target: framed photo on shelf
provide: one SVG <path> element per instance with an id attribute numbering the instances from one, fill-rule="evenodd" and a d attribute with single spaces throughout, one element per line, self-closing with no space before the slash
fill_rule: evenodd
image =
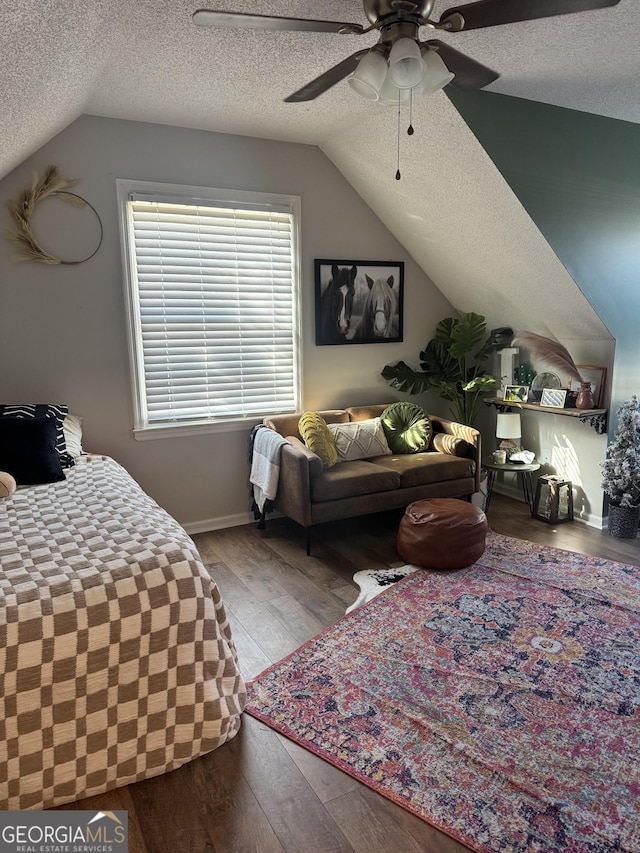
<path id="1" fill-rule="evenodd" d="M 535 375 L 530 386 L 528 402 L 535 403 L 540 403 L 543 388 L 558 389 L 562 389 L 562 383 L 559 377 L 555 374 L 551 372 L 542 372 Z"/>
<path id="2" fill-rule="evenodd" d="M 544 388 L 542 392 L 540 403 L 541 407 L 561 408 L 565 408 L 565 405 L 567 393 L 567 389 L 554 389 Z"/>
<path id="3" fill-rule="evenodd" d="M 529 390 L 529 386 L 523 385 L 508 385 L 505 387 L 503 399 L 507 402 L 517 402 L 522 403 L 527 402 Z"/>
<path id="4" fill-rule="evenodd" d="M 591 382 L 591 389 L 594 399 L 594 404 L 595 408 L 602 408 L 604 397 L 606 374 L 607 370 L 606 367 L 583 365 L 576 365 L 577 368 L 584 382 Z M 580 391 L 580 383 L 576 380 L 572 380 L 571 385 L 571 390 Z"/>
<path id="5" fill-rule="evenodd" d="M 316 346 L 352 344 L 390 343 L 403 341 L 403 308 L 404 262 L 363 261 L 315 259 L 315 306 Z"/>

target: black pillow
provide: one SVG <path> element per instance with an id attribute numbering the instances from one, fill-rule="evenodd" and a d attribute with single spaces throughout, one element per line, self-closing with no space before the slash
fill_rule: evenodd
<path id="1" fill-rule="evenodd" d="M 56 426 L 56 448 L 59 455 L 62 468 L 72 467 L 75 463 L 73 456 L 67 452 L 63 424 L 65 418 L 68 414 L 68 406 L 52 404 L 16 404 L 8 405 L 0 405 L 0 417 L 39 418 L 51 418 L 55 420 Z"/>
<path id="2" fill-rule="evenodd" d="M 30 485 L 55 482 L 65 479 L 56 447 L 56 421 L 51 418 L 34 418 L 0 417 L 0 469 L 10 473 L 15 479 L 18 485 Z"/>

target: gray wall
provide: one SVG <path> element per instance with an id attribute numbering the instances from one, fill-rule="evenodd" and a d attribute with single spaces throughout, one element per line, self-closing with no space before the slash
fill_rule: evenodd
<path id="1" fill-rule="evenodd" d="M 616 349 L 611 389 L 611 407 L 614 412 L 622 401 L 639 392 L 638 365 L 640 358 L 640 338 L 638 334 L 640 303 L 640 125 L 492 93 L 451 91 L 449 96 L 568 271 L 616 340 Z"/>
<path id="2" fill-rule="evenodd" d="M 64 177 L 81 179 L 76 190 L 99 211 L 104 228 L 104 243 L 94 258 L 76 266 L 48 266 L 14 261 L 12 245 L 0 240 L 0 357 L 4 366 L 0 377 L 0 399 L 6 402 L 67 402 L 73 412 L 84 417 L 84 449 L 110 455 L 122 463 L 157 501 L 192 531 L 248 521 L 247 446 L 250 426 L 191 437 L 136 441 L 132 435 L 133 419 L 116 201 L 115 178 L 125 178 L 293 194 L 302 196 L 302 330 L 304 407 L 316 409 L 397 399 L 379 375 L 384 364 L 403 358 L 414 359 L 430 337 L 438 321 L 455 311 L 319 149 L 314 147 L 163 126 L 83 116 L 0 182 L 0 199 L 15 199 L 48 164 L 56 164 Z M 317 257 L 405 261 L 405 343 L 316 348 L 314 340 L 313 295 L 313 259 Z M 44 244 L 52 235 L 43 223 L 38 234 Z M 0 226 L 10 226 L 9 216 L 3 212 Z M 438 401 L 436 411 L 444 411 L 444 404 Z"/>

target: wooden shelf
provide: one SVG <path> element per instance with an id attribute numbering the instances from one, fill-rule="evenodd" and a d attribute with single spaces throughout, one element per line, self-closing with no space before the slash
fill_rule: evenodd
<path id="1" fill-rule="evenodd" d="M 544 407 L 537 403 L 524 403 L 509 401 L 494 397 L 485 397 L 484 404 L 495 406 L 498 410 L 505 411 L 516 409 L 530 410 L 535 412 L 553 414 L 578 419 L 582 423 L 586 423 L 595 429 L 596 433 L 600 435 L 605 434 L 607 426 L 607 409 L 595 409 L 581 410 L 574 408 L 568 408 Z"/>

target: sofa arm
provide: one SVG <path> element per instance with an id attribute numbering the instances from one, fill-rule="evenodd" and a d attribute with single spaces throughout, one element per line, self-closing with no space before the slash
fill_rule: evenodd
<path id="1" fill-rule="evenodd" d="M 474 428 L 460 423 L 444 419 L 436 415 L 429 415 L 434 431 L 448 434 L 465 440 L 469 446 L 467 457 L 475 460 L 475 492 L 480 491 L 481 485 L 481 475 L 482 471 L 481 456 L 482 451 L 481 444 L 481 433 Z"/>
<path id="2" fill-rule="evenodd" d="M 312 479 L 322 472 L 324 466 L 321 458 L 308 447 L 296 436 L 286 436 L 286 440 L 291 444 L 297 459 L 303 457 L 307 460 L 310 478 Z"/>
<path id="3" fill-rule="evenodd" d="M 280 462 L 280 473 L 277 497 L 274 504 L 279 511 L 288 517 L 306 527 L 312 526 L 311 500 L 311 480 L 323 471 L 323 461 L 296 437 L 286 436 L 289 444 L 283 445 Z"/>

